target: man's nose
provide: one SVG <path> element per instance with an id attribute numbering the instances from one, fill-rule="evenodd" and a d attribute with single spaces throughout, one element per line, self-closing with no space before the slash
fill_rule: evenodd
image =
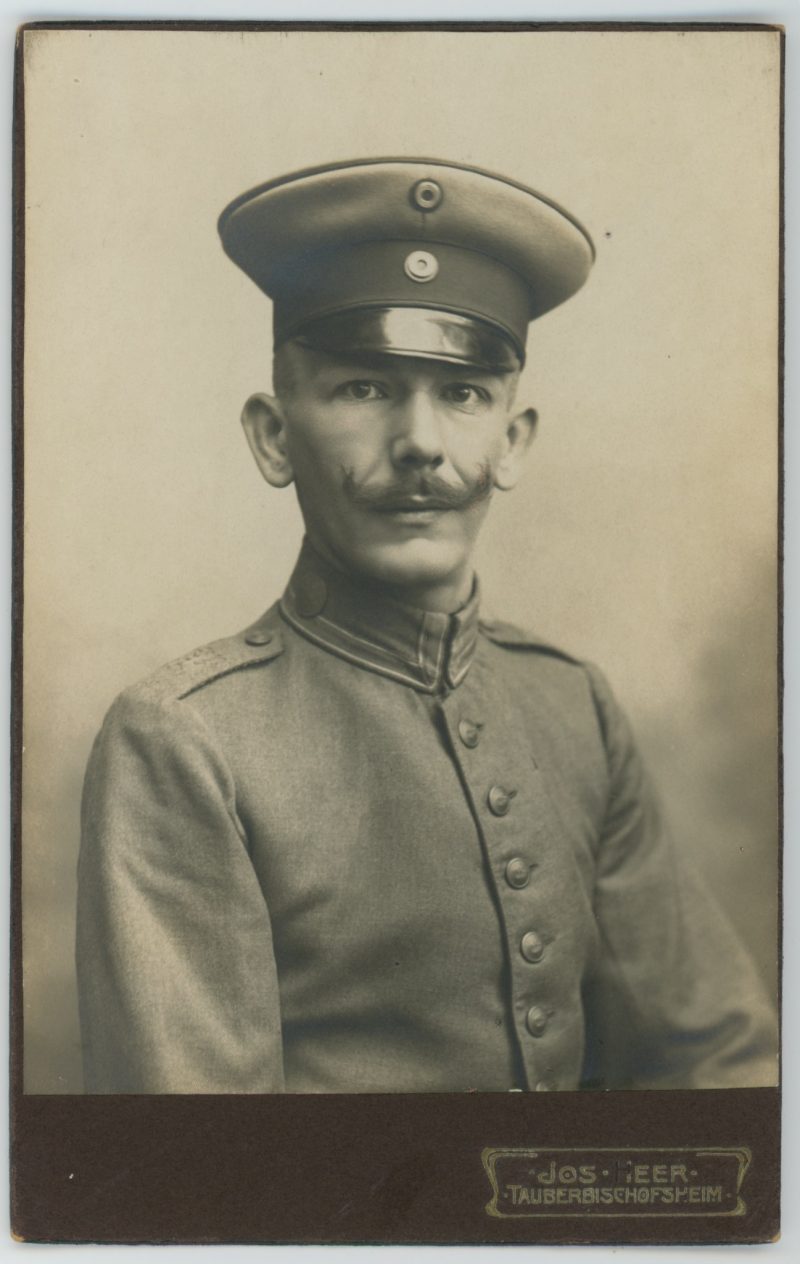
<path id="1" fill-rule="evenodd" d="M 394 423 L 395 427 L 391 443 L 391 455 L 393 463 L 398 467 L 408 468 L 437 467 L 444 463 L 444 453 L 441 429 L 441 421 L 434 402 L 426 391 L 411 392 L 397 407 Z"/>

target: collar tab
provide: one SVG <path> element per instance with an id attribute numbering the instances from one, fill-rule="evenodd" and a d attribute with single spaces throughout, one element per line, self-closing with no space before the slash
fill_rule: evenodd
<path id="1" fill-rule="evenodd" d="M 295 630 L 324 649 L 358 666 L 430 694 L 457 687 L 468 673 L 479 635 L 479 597 L 477 581 L 467 605 L 454 614 L 426 611 L 385 596 L 376 587 L 361 584 L 324 562 L 306 540 L 280 605 L 281 615 Z"/>

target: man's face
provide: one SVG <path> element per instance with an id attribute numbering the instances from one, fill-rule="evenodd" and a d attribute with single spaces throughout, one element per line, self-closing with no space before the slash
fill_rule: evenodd
<path id="1" fill-rule="evenodd" d="M 515 463 L 515 435 L 521 421 L 511 416 L 517 374 L 496 374 L 438 361 L 386 355 L 344 359 L 295 345 L 282 349 L 278 387 L 285 448 L 309 537 L 318 552 L 346 571 L 405 589 L 462 588 L 471 580 L 471 556 L 495 486 L 510 485 L 509 464 Z"/>

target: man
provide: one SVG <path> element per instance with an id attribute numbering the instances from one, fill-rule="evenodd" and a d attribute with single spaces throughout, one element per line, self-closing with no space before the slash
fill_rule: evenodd
<path id="1" fill-rule="evenodd" d="M 495 491 L 512 488 L 534 432 L 536 414 L 515 400 L 528 324 L 580 289 L 594 259 L 590 238 L 575 220 L 538 194 L 500 176 L 439 161 L 386 159 L 302 171 L 245 194 L 224 211 L 219 227 L 226 252 L 274 300 L 274 394 L 248 399 L 242 419 L 259 470 L 273 487 L 296 486 L 307 537 L 283 598 L 244 633 L 192 652 L 122 695 L 113 706 L 93 751 L 86 782 L 80 875 L 78 961 L 87 1089 L 94 1092 L 416 1091 L 728 1086 L 774 1082 L 774 1020 L 748 959 L 715 905 L 673 850 L 624 718 L 598 670 L 512 626 L 481 622 L 472 551 Z"/>

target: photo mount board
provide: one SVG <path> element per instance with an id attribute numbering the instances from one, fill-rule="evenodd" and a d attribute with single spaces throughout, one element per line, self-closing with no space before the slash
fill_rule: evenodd
<path id="1" fill-rule="evenodd" d="M 108 23 L 33 23 L 22 31 L 18 47 L 15 132 L 15 622 L 14 949 L 12 1073 L 12 1228 L 24 1240 L 45 1242 L 406 1243 L 722 1243 L 770 1241 L 778 1233 L 780 1089 L 776 1088 L 523 1094 L 429 1094 L 237 1096 L 89 1096 L 23 1091 L 22 893 L 22 648 L 24 387 L 23 380 L 25 265 L 25 97 L 23 47 L 27 32 L 172 32 L 290 34 L 294 32 L 467 32 L 483 38 L 495 32 L 576 34 L 684 32 L 686 37 L 772 32 L 779 41 L 782 73 L 782 33 L 748 24 L 408 24 Z"/>

